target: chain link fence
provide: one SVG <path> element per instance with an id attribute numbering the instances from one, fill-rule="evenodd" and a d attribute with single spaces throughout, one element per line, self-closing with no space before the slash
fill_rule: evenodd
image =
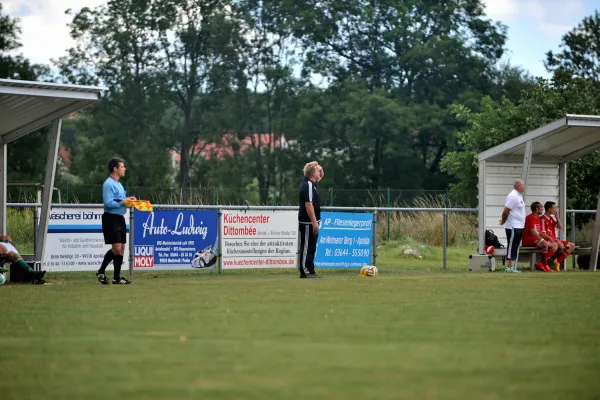
<path id="1" fill-rule="evenodd" d="M 270 189 L 213 187 L 180 189 L 176 187 L 136 187 L 125 184 L 127 193 L 155 204 L 210 205 L 252 205 L 275 206 L 295 206 L 298 202 L 298 188 Z M 457 194 L 444 190 L 427 190 L 379 189 L 342 189 L 323 187 L 319 189 L 322 206 L 361 207 L 430 207 L 430 204 L 455 208 L 476 206 L 477 193 Z M 55 186 L 53 193 L 53 202 L 67 204 L 102 204 L 102 185 L 79 185 L 65 184 Z M 9 203 L 34 203 L 41 198 L 42 184 L 9 184 L 7 198 Z"/>
<path id="2" fill-rule="evenodd" d="M 180 204 L 201 205 L 234 205 L 297 206 L 298 193 L 296 188 L 262 191 L 255 188 L 192 188 L 181 190 L 175 187 L 130 187 L 126 184 L 126 192 L 141 199 L 146 199 L 155 204 L 176 205 Z M 476 206 L 476 194 L 457 195 L 445 190 L 358 189 L 323 188 L 319 189 L 322 206 L 351 207 L 397 207 L 421 209 L 426 208 L 467 208 Z M 384 211 L 378 213 L 377 238 L 379 243 L 388 242 L 410 243 L 413 248 L 423 246 L 440 247 L 443 243 L 443 212 L 416 210 L 412 211 Z M 448 246 L 471 248 L 476 253 L 477 243 L 477 213 L 463 212 L 448 214 Z M 31 208 L 9 208 L 7 218 L 7 233 L 27 252 L 33 252 L 35 210 Z M 102 185 L 57 185 L 53 191 L 53 202 L 60 204 L 102 204 Z M 567 212 L 567 238 L 583 247 L 591 246 L 594 212 Z M 9 184 L 7 197 L 8 203 L 38 203 L 41 198 L 42 184 Z"/>

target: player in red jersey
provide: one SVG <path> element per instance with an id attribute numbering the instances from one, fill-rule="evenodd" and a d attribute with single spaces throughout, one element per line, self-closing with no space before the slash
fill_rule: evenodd
<path id="1" fill-rule="evenodd" d="M 549 201 L 544 204 L 545 214 L 540 217 L 542 224 L 542 229 L 544 232 L 541 237 L 555 241 L 557 243 L 558 249 L 555 256 L 552 261 L 557 271 L 559 271 L 561 263 L 570 255 L 575 248 L 575 244 L 567 241 L 557 239 L 556 232 L 556 228 L 563 229 L 563 226 L 558 216 L 558 213 L 555 202 Z"/>
<path id="2" fill-rule="evenodd" d="M 539 247 L 542 251 L 541 261 L 536 262 L 536 267 L 545 272 L 552 272 L 552 271 L 547 264 L 550 257 L 554 254 L 557 249 L 557 244 L 543 238 L 540 234 L 542 231 L 542 226 L 540 218 L 544 209 L 540 202 L 535 202 L 531 204 L 531 209 L 532 213 L 525 218 L 525 226 L 523 230 L 523 234 L 522 243 L 524 247 Z"/>

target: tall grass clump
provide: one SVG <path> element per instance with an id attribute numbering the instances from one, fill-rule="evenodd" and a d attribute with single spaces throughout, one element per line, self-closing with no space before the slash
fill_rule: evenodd
<path id="1" fill-rule="evenodd" d="M 390 241 L 402 241 L 409 238 L 416 242 L 432 246 L 443 246 L 443 212 L 415 211 L 389 212 L 389 225 Z M 454 212 L 448 214 L 448 245 L 465 245 L 477 240 L 477 213 L 458 213 Z M 412 207 L 421 208 L 444 208 L 444 199 L 440 197 L 423 197 L 413 201 Z M 388 214 L 381 211 L 378 215 L 377 233 L 379 242 L 388 238 Z"/>
<path id="2" fill-rule="evenodd" d="M 32 249 L 34 241 L 34 224 L 33 209 L 29 208 L 7 208 L 7 230 L 6 234 L 12 237 L 15 246 L 20 252 L 24 251 L 20 249 Z"/>
<path id="3" fill-rule="evenodd" d="M 593 218 L 576 231 L 576 245 L 580 247 L 591 247 L 592 243 L 593 234 L 595 221 Z M 566 239 L 571 240 L 570 236 Z"/>

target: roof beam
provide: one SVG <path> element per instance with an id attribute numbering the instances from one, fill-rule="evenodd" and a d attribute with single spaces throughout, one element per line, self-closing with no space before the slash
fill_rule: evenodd
<path id="1" fill-rule="evenodd" d="M 521 164 L 522 166 L 523 160 L 523 156 L 511 155 L 507 155 L 502 154 L 495 156 L 485 160 L 490 163 L 508 163 Z M 562 162 L 562 157 L 540 156 L 533 155 L 531 158 L 531 164 L 554 164 Z"/>
<path id="2" fill-rule="evenodd" d="M 33 88 L 10 86 L 0 86 L 0 94 L 20 96 L 47 97 L 53 98 L 72 99 L 79 100 L 98 101 L 100 94 L 98 93 L 84 92 L 55 89 L 37 88 Z"/>
<path id="3" fill-rule="evenodd" d="M 8 143 L 16 140 L 23 136 L 24 136 L 31 132 L 41 128 L 49 124 L 53 121 L 57 119 L 70 114 L 84 107 L 91 103 L 88 101 L 77 101 L 69 105 L 53 112 L 43 117 L 11 132 L 2 135 L 2 138 L 5 143 Z"/>
<path id="4" fill-rule="evenodd" d="M 564 156 L 563 158 L 565 162 L 568 162 L 599 149 L 600 149 L 600 142 L 597 142 L 583 149 L 581 149 Z"/>
<path id="5" fill-rule="evenodd" d="M 566 116 L 568 125 L 573 126 L 600 126 L 600 115 L 585 115 L 567 114 Z M 586 124 L 592 122 L 590 123 L 597 122 L 591 125 Z"/>

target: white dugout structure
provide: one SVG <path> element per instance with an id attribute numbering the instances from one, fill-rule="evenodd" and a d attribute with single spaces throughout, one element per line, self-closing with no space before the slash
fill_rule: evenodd
<path id="1" fill-rule="evenodd" d="M 42 197 L 42 205 L 34 261 L 41 262 L 45 244 L 60 141 L 61 126 L 62 118 L 100 100 L 102 89 L 97 87 L 14 80 L 0 79 L 0 232 L 6 232 L 7 198 L 7 145 L 12 142 L 28 134 L 46 126 L 51 125 L 49 136 L 49 144 Z"/>
<path id="2" fill-rule="evenodd" d="M 600 116 L 576 115 L 568 115 L 560 119 L 478 154 L 478 253 L 484 255 L 485 235 L 486 229 L 491 229 L 499 238 L 501 242 L 506 243 L 505 230 L 499 223 L 506 197 L 511 190 L 516 179 L 520 178 L 527 184 L 524 196 L 527 205 L 534 201 L 553 201 L 557 203 L 560 219 L 566 227 L 567 219 L 567 168 L 569 162 L 592 152 L 600 148 Z M 599 193 L 592 243 L 589 271 L 595 271 L 598 257 L 600 230 L 600 195 Z M 559 234 L 564 240 L 566 234 L 564 230 Z"/>

